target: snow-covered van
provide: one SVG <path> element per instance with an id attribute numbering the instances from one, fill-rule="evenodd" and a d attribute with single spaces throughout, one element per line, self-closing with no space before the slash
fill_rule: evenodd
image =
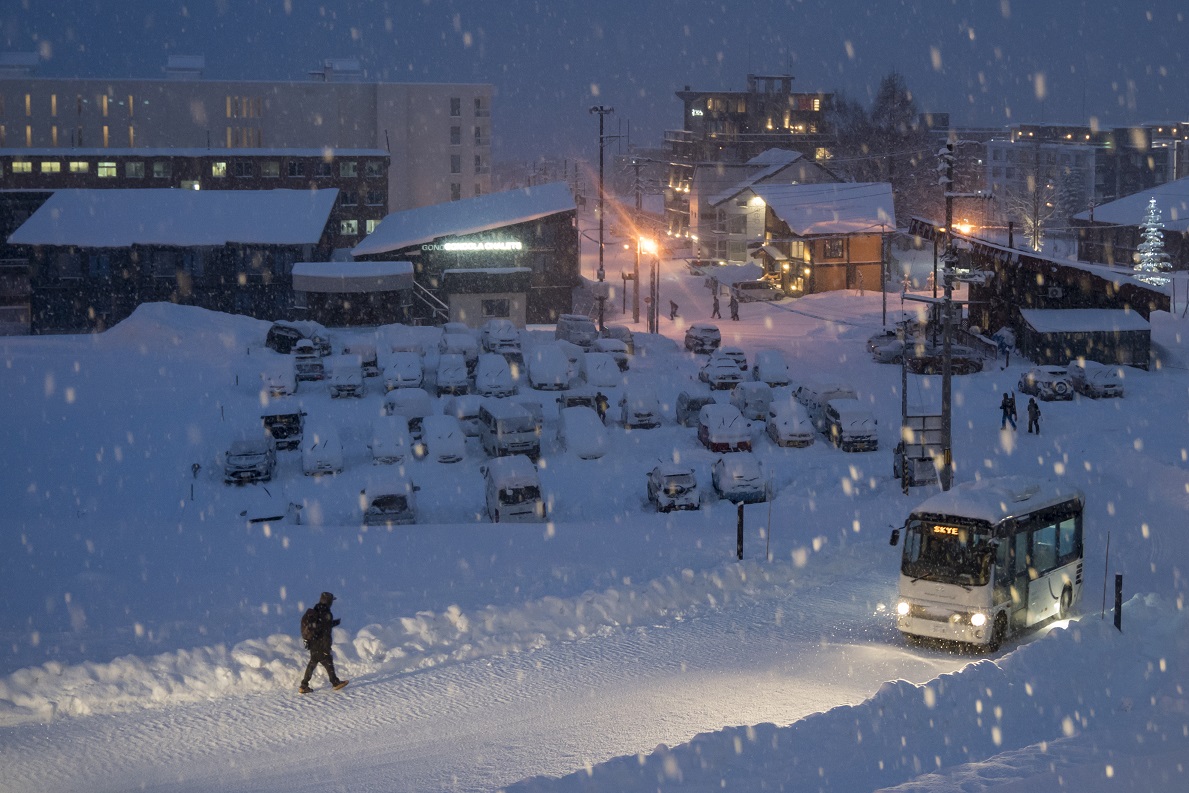
<path id="1" fill-rule="evenodd" d="M 492 522 L 537 522 L 546 520 L 546 510 L 537 469 L 530 459 L 522 455 L 512 455 L 491 460 L 480 468 L 485 480 L 485 496 L 487 513 Z"/>
<path id="2" fill-rule="evenodd" d="M 288 356 L 272 356 L 266 363 L 260 374 L 263 391 L 270 397 L 280 397 L 295 394 L 297 387 L 297 377 L 293 358 Z"/>
<path id="3" fill-rule="evenodd" d="M 501 457 L 513 455 L 525 455 L 534 459 L 540 455 L 540 439 L 537 422 L 527 408 L 508 399 L 488 399 L 479 408 L 480 438 L 483 449 L 491 457 Z"/>
<path id="4" fill-rule="evenodd" d="M 365 395 L 366 389 L 363 377 L 363 363 L 360 355 L 338 355 L 328 358 L 329 367 L 328 384 L 331 397 L 361 397 Z"/>
<path id="5" fill-rule="evenodd" d="M 807 383 L 797 387 L 793 394 L 794 398 L 805 407 L 808 415 L 816 430 L 820 432 L 825 432 L 825 407 L 827 402 L 833 399 L 857 399 L 857 392 L 852 387 L 838 383 L 825 383 L 819 384 Z"/>
<path id="6" fill-rule="evenodd" d="M 379 416 L 372 421 L 370 438 L 368 445 L 374 465 L 384 465 L 404 462 L 412 451 L 412 442 L 408 427 L 408 420 L 402 415 Z"/>

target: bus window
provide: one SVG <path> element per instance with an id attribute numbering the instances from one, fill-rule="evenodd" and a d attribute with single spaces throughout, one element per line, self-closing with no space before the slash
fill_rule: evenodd
<path id="1" fill-rule="evenodd" d="M 1071 517 L 1061 521 L 1058 525 L 1058 565 L 1064 566 L 1082 557 L 1082 547 L 1080 534 L 1078 530 L 1076 518 Z"/>
<path id="2" fill-rule="evenodd" d="M 1055 569 L 1057 565 L 1057 524 L 1050 524 L 1035 530 L 1033 534 L 1033 556 L 1032 565 L 1036 570 L 1036 575 L 1044 575 Z"/>

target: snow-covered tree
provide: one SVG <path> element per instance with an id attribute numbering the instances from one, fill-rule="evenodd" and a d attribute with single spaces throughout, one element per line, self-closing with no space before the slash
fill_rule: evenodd
<path id="1" fill-rule="evenodd" d="M 1055 213 L 1056 192 L 1053 169 L 1042 164 L 1039 144 L 1034 144 L 1031 153 L 1021 151 L 1015 166 L 1021 175 L 1007 189 L 1007 194 L 1004 199 L 1007 212 L 1019 225 L 1023 235 L 1034 252 L 1043 250 L 1045 233 Z"/>
<path id="2" fill-rule="evenodd" d="M 1164 249 L 1162 213 L 1157 206 L 1156 200 L 1153 196 L 1149 201 L 1147 213 L 1141 228 L 1141 241 L 1137 249 L 1138 257 L 1134 269 L 1139 279 L 1155 285 L 1164 285 L 1169 283 L 1169 278 L 1158 274 L 1171 269 L 1169 257 Z"/>

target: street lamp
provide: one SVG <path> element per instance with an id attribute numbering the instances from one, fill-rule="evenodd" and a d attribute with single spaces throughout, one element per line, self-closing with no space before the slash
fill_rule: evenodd
<path id="1" fill-rule="evenodd" d="M 648 306 L 648 332 L 654 334 L 658 332 L 659 275 L 659 247 L 657 241 L 650 238 L 640 237 L 638 241 L 637 252 L 638 250 L 637 260 L 640 252 L 647 253 L 654 257 L 650 276 L 650 294 Z"/>
<path id="2" fill-rule="evenodd" d="M 589 113 L 599 115 L 599 184 L 598 205 L 597 209 L 599 222 L 599 253 L 597 279 L 601 284 L 605 280 L 604 259 L 604 146 L 605 142 L 604 131 L 604 117 L 615 110 L 611 107 L 597 105 L 591 107 Z M 600 333 L 604 330 L 604 312 L 606 295 L 601 287 L 597 297 L 599 308 L 598 324 Z"/>

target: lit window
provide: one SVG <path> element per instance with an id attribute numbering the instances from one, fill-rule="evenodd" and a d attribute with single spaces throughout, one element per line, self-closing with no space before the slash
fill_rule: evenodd
<path id="1" fill-rule="evenodd" d="M 85 161 L 70 161 L 68 168 L 70 173 L 79 174 L 84 174 L 89 173 L 89 162 Z"/>
<path id="2" fill-rule="evenodd" d="M 227 162 L 213 162 L 211 165 L 211 176 L 217 178 L 223 178 L 227 176 Z"/>
<path id="3" fill-rule="evenodd" d="M 13 161 L 12 166 L 12 172 L 15 174 L 25 174 L 32 173 L 32 163 L 27 161 Z"/>
<path id="4" fill-rule="evenodd" d="M 44 161 L 40 163 L 40 172 L 43 174 L 56 174 L 61 172 L 61 163 L 56 161 Z"/>
<path id="5" fill-rule="evenodd" d="M 367 234 L 373 233 L 378 226 L 381 220 L 375 219 L 367 219 L 365 222 L 365 229 Z"/>
<path id="6" fill-rule="evenodd" d="M 342 220 L 340 224 L 340 234 L 347 236 L 358 235 L 358 220 L 352 219 L 350 220 Z"/>
<path id="7" fill-rule="evenodd" d="M 260 164 L 261 176 L 265 178 L 278 178 L 280 173 L 279 161 L 262 161 Z"/>
<path id="8" fill-rule="evenodd" d="M 357 177 L 357 162 L 352 160 L 344 160 L 339 163 L 340 177 L 347 178 L 353 178 Z"/>
<path id="9" fill-rule="evenodd" d="M 115 178 L 117 175 L 117 164 L 113 161 L 100 161 L 97 165 L 97 176 L 100 178 Z"/>

